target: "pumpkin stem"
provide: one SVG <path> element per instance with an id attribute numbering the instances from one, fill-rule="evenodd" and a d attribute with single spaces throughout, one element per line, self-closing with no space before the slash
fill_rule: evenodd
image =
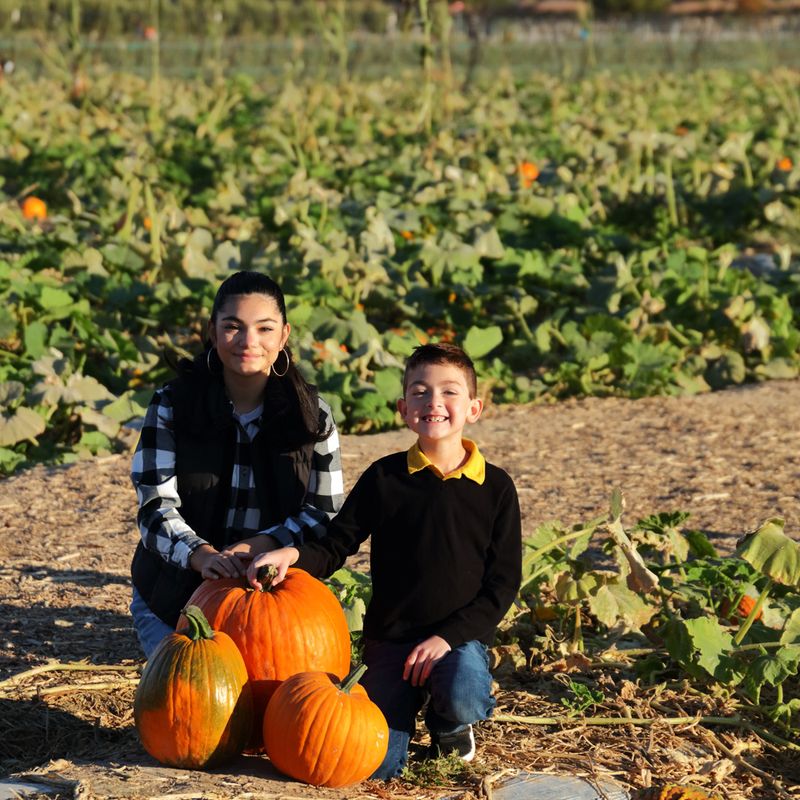
<path id="1" fill-rule="evenodd" d="M 258 581 L 262 586 L 262 592 L 270 591 L 272 587 L 272 583 L 278 572 L 278 568 L 270 563 L 259 568 L 256 577 Z"/>
<path id="2" fill-rule="evenodd" d="M 340 690 L 348 695 L 351 690 L 359 681 L 367 669 L 367 664 L 359 664 L 354 667 L 346 677 L 339 684 Z"/>
<path id="3" fill-rule="evenodd" d="M 187 635 L 192 641 L 196 641 L 200 639 L 210 639 L 214 637 L 214 632 L 201 609 L 195 605 L 189 605 L 183 609 L 181 613 L 186 617 L 189 625 L 189 630 Z"/>

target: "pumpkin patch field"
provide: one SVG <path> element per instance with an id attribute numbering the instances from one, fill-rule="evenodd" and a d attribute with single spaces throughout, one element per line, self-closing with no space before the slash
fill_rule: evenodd
<path id="1" fill-rule="evenodd" d="M 800 269 L 800 73 L 795 69 L 678 71 L 658 75 L 589 71 L 575 77 L 498 70 L 489 81 L 461 86 L 426 56 L 418 70 L 374 80 L 350 78 L 345 66 L 312 82 L 288 65 L 280 80 L 215 74 L 185 80 L 160 74 L 158 30 L 147 33 L 148 75 L 121 74 L 46 50 L 40 74 L 4 73 L 0 91 L 0 775 L 44 786 L 53 798 L 491 798 L 502 777 L 524 771 L 614 779 L 633 799 L 694 797 L 676 786 L 732 800 L 800 798 Z M 187 630 L 167 643 L 159 669 L 146 669 L 131 628 L 129 566 L 138 535 L 128 470 L 138 422 L 154 388 L 170 376 L 166 356 L 197 352 L 218 281 L 238 267 L 269 271 L 285 288 L 294 358 L 330 403 L 340 432 L 347 490 L 372 460 L 412 444 L 395 411 L 404 359 L 423 341 L 456 341 L 474 358 L 487 411 L 468 435 L 516 481 L 523 515 L 523 585 L 490 650 L 498 710 L 476 728 L 477 760 L 422 759 L 428 739 L 421 725 L 404 776 L 390 783 L 338 784 L 368 772 L 368 756 L 339 775 L 328 751 L 355 743 L 321 739 L 325 755 L 306 765 L 282 750 L 289 733 L 257 718 L 267 706 L 319 732 L 293 707 L 300 689 L 357 705 L 365 698 L 344 677 L 358 662 L 358 634 L 369 591 L 367 550 L 320 587 L 338 625 L 330 663 L 279 692 L 300 656 L 284 651 L 289 667 L 258 675 L 228 649 L 281 647 L 280 638 L 253 644 L 218 598 L 201 594 Z M 192 692 L 202 694 L 206 721 L 175 712 Z M 201 692 L 189 660 L 220 683 L 218 699 Z M 247 729 L 271 743 L 276 761 L 243 745 Z M 174 723 L 179 743 L 161 736 Z"/>

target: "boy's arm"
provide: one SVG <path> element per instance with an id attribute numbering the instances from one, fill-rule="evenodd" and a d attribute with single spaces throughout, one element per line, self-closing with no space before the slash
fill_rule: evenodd
<path id="1" fill-rule="evenodd" d="M 508 483 L 498 502 L 498 513 L 495 520 L 491 546 L 487 557 L 481 589 L 472 601 L 448 617 L 433 633 L 441 637 L 454 649 L 465 642 L 479 638 L 498 625 L 513 602 L 521 584 L 522 552 L 520 511 L 517 493 L 513 483 L 509 477 Z"/>
<path id="2" fill-rule="evenodd" d="M 372 468 L 368 468 L 355 485 L 337 514 L 330 523 L 325 537 L 315 541 L 307 542 L 299 547 L 286 547 L 259 555 L 251 563 L 248 569 L 248 581 L 257 589 L 256 573 L 262 565 L 274 564 L 279 570 L 278 576 L 272 581 L 274 586 L 283 579 L 289 566 L 293 565 L 318 578 L 326 578 L 342 566 L 347 557 L 356 553 L 368 536 L 375 519 L 371 501 L 375 494 L 372 488 Z"/>

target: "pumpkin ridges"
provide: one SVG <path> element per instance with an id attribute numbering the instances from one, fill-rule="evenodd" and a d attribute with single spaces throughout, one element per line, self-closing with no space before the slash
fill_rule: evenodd
<path id="1" fill-rule="evenodd" d="M 134 716 L 136 727 L 145 749 L 161 763 L 184 768 L 195 768 L 216 765 L 240 753 L 252 726 L 252 700 L 244 661 L 233 641 L 223 632 L 215 633 L 206 626 L 206 632 L 193 639 L 176 632 L 167 636 L 152 654 L 143 672 L 134 702 Z M 197 626 L 191 625 L 190 635 L 197 635 Z M 199 610 L 195 609 L 187 613 L 200 615 Z"/>
<path id="2" fill-rule="evenodd" d="M 314 764 L 312 774 L 313 782 L 321 784 L 328 782 L 333 776 L 339 764 L 322 757 L 329 754 L 325 754 L 325 746 L 330 730 L 337 731 L 344 731 L 343 727 L 336 724 L 338 718 L 339 704 L 329 702 L 329 698 L 320 691 L 314 696 L 313 715 L 310 708 L 306 716 L 309 721 L 308 731 L 311 739 L 306 741 L 306 748 L 307 760 Z"/>

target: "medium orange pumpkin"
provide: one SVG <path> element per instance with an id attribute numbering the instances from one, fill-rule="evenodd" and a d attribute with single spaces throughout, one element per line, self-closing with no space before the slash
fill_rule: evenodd
<path id="1" fill-rule="evenodd" d="M 258 577 L 264 589 L 258 592 L 241 579 L 206 580 L 195 591 L 189 601 L 202 609 L 214 629 L 224 631 L 234 640 L 243 656 L 253 691 L 255 716 L 252 748 L 259 748 L 261 738 L 261 722 L 268 700 L 281 681 L 298 672 L 318 670 L 332 673 L 340 679 L 347 674 L 350 666 L 350 637 L 345 615 L 338 600 L 327 586 L 303 570 L 290 568 L 282 582 L 275 587 L 271 585 L 272 578 L 264 574 Z"/>
<path id="2" fill-rule="evenodd" d="M 358 682 L 367 666 L 360 665 L 339 684 L 332 675 L 321 672 L 303 672 L 289 677 L 278 687 L 268 703 L 263 722 L 263 735 L 267 754 L 277 769 L 295 779 L 318 786 L 339 787 L 356 783 L 367 778 L 380 766 L 387 752 L 389 732 L 383 713 L 369 698 L 366 691 Z"/>
<path id="3" fill-rule="evenodd" d="M 253 712 L 251 692 L 244 662 L 233 640 L 224 633 L 213 630 L 200 610 L 192 605 L 182 611 L 187 620 L 188 635 L 173 633 L 164 638 L 152 654 L 142 674 L 134 699 L 134 719 L 137 732 L 146 751 L 161 763 L 169 766 L 192 769 L 215 766 L 230 760 L 242 752 L 252 729 Z"/>

